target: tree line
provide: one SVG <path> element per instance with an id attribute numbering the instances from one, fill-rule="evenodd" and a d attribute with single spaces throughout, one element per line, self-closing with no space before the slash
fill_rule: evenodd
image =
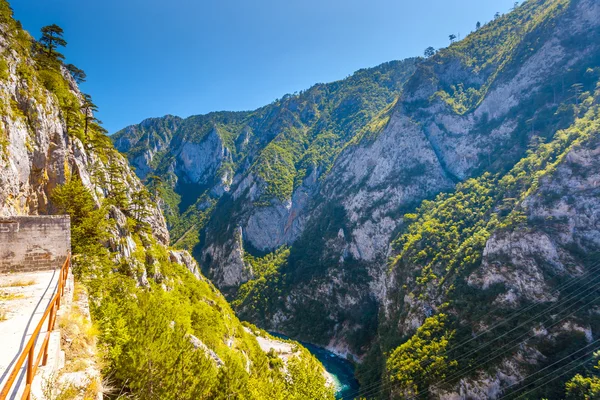
<path id="1" fill-rule="evenodd" d="M 58 49 L 62 47 L 66 47 L 67 43 L 63 36 L 64 32 L 62 28 L 56 24 L 52 24 L 41 28 L 41 36 L 39 40 L 33 42 L 33 53 L 38 61 L 43 66 L 50 69 L 60 69 L 62 66 L 68 72 L 76 83 L 80 84 L 86 81 L 87 75 L 83 70 L 72 64 L 64 64 L 65 57 Z M 102 122 L 93 115 L 98 111 L 98 107 L 93 101 L 91 95 L 82 93 L 83 97 L 78 111 L 84 115 L 84 134 L 87 138 L 90 127 L 94 124 L 94 128 L 102 133 L 107 133 L 101 126 Z M 69 127 L 69 114 L 67 111 L 65 119 Z"/>
<path id="2" fill-rule="evenodd" d="M 424 54 L 425 58 L 429 58 L 436 54 L 438 50 L 431 46 L 429 46 L 424 50 Z M 451 33 L 453 34 L 449 34 L 448 39 L 449 37 L 450 44 L 453 44 L 457 38 L 457 34 Z M 482 25 L 480 21 L 477 21 L 475 29 L 477 32 L 480 28 L 481 30 Z M 494 20 L 500 18 L 503 14 L 499 13 L 501 12 L 496 12 L 494 15 Z M 520 5 L 519 2 L 515 2 L 512 9 L 513 11 L 517 9 Z"/>

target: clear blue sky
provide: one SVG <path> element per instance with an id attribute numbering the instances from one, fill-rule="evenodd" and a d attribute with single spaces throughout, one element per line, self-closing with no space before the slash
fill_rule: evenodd
<path id="1" fill-rule="evenodd" d="M 91 95 L 100 108 L 99 116 L 110 133 L 149 117 L 171 114 L 185 116 L 221 110 L 250 110 L 269 103 L 285 94 L 308 88 L 315 83 L 338 80 L 361 68 L 373 66 L 387 61 L 420 55 L 427 46 L 442 47 L 447 45 L 450 32 L 464 36 L 473 29 L 478 20 L 484 23 L 490 20 L 496 11 L 508 12 L 515 0 L 319 0 L 12 0 L 11 4 L 23 26 L 37 38 L 41 26 L 56 23 L 63 27 L 68 45 L 64 52 L 68 61 L 85 70 L 89 79 L 81 88 Z"/>

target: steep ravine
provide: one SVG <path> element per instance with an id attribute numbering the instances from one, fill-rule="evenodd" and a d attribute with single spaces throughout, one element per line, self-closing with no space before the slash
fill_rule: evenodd
<path id="1" fill-rule="evenodd" d="M 395 234 L 405 226 L 403 214 L 414 210 L 423 199 L 431 199 L 439 192 L 452 191 L 455 185 L 445 170 L 463 181 L 486 172 L 503 173 L 521 159 L 537 140 L 544 142 L 559 129 L 568 127 L 574 119 L 565 110 L 573 100 L 569 91 L 553 96 L 552 85 L 569 85 L 585 79 L 587 69 L 596 64 L 598 49 L 589 33 L 597 34 L 598 26 L 586 16 L 597 13 L 596 4 L 583 1 L 566 2 L 532 1 L 420 64 L 378 134 L 365 137 L 358 143 L 344 149 L 321 184 L 303 232 L 290 248 L 290 258 L 267 286 L 274 286 L 273 293 L 284 292 L 264 307 L 254 311 L 254 301 L 244 292 L 241 314 L 273 329 L 324 345 L 343 353 L 364 354 L 364 344 L 374 332 L 377 304 L 383 300 L 390 243 Z M 450 85 L 461 82 L 488 82 L 485 94 L 469 109 L 457 111 L 459 96 L 450 92 Z M 505 93 L 511 93 L 511 107 L 492 108 Z M 265 290 L 265 285 L 257 280 L 253 294 L 260 300 Z M 317 316 L 318 328 L 307 332 L 301 329 Z M 501 42 L 490 42 L 489 36 L 502 31 Z M 496 53 L 505 53 L 505 60 L 487 61 Z M 239 267 L 225 262 L 220 265 L 226 271 Z M 515 42 L 514 31 L 528 31 Z M 532 117 L 536 122 L 533 136 L 530 122 Z M 485 69 L 477 68 L 478 63 L 487 64 Z"/>
<path id="2" fill-rule="evenodd" d="M 443 354 L 439 371 L 404 370 L 405 365 L 420 365 L 418 343 L 440 349 L 474 336 L 531 301 L 556 302 L 563 294 L 547 295 L 559 282 L 587 271 L 586 256 L 596 254 L 595 181 L 598 87 L 600 59 L 600 4 L 592 0 L 529 0 L 431 57 L 412 64 L 394 63 L 359 72 L 347 80 L 318 86 L 250 113 L 214 113 L 185 120 L 166 135 L 160 132 L 160 121 L 151 120 L 117 133 L 114 143 L 169 137 L 177 144 L 175 152 L 163 146 L 153 171 L 164 179 L 157 189 L 169 218 L 170 231 L 177 233 L 180 246 L 190 248 L 202 269 L 228 296 L 239 316 L 260 326 L 317 345 L 360 362 L 358 374 L 364 387 L 387 384 L 383 398 L 400 398 L 418 393 L 434 398 L 496 398 L 521 388 L 528 374 L 542 369 L 593 334 L 597 324 L 593 307 L 554 331 L 538 319 L 534 339 L 521 342 L 522 349 L 489 361 L 486 354 Z M 172 213 L 181 200 L 181 183 L 191 176 L 198 182 L 212 182 L 183 214 Z M 194 159 L 207 161 L 199 170 L 210 176 L 183 173 L 181 150 L 188 142 L 199 152 Z M 540 397 L 559 398 L 564 391 L 564 379 L 541 389 Z M 130 160 L 150 151 L 142 146 L 127 154 Z M 466 365 L 482 365 L 481 369 L 467 370 Z M 475 342 L 483 346 L 488 335 Z"/>

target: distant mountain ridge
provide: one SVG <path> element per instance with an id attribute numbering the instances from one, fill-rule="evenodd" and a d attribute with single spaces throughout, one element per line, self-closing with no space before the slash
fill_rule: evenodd
<path id="1" fill-rule="evenodd" d="M 188 231 L 200 217 L 190 206 L 206 203 L 218 198 L 241 180 L 244 174 L 250 173 L 261 181 L 255 190 L 263 205 L 271 201 L 281 204 L 291 199 L 293 190 L 316 169 L 319 175 L 328 170 L 343 147 L 369 129 L 368 123 L 392 104 L 399 94 L 403 83 L 413 72 L 418 59 L 386 63 L 374 68 L 360 70 L 347 79 L 327 84 L 318 84 L 296 95 L 287 95 L 274 103 L 251 112 L 216 112 L 182 119 L 171 116 L 148 119 L 139 124 L 125 128 L 111 137 L 117 149 L 126 154 L 140 177 L 145 178 L 150 174 L 159 176 L 168 184 L 163 187 L 167 218 L 175 240 L 179 240 L 184 233 L 197 236 L 199 229 Z M 194 239 L 190 237 L 188 250 L 194 245 Z M 182 213 L 190 218 L 181 218 Z"/>

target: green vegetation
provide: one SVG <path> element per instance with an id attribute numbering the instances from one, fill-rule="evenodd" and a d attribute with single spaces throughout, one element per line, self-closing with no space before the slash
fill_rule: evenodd
<path id="1" fill-rule="evenodd" d="M 154 238 L 148 221 L 153 204 L 152 193 L 141 186 L 118 153 L 93 115 L 96 108 L 90 96 L 80 94 L 73 82 L 85 80 L 85 73 L 73 65 L 64 65 L 59 49 L 66 44 L 61 27 L 54 25 L 44 27 L 39 42 L 34 41 L 12 18 L 12 11 L 5 0 L 0 0 L 0 23 L 3 27 L 3 35 L 13 50 L 0 66 L 1 73 L 14 65 L 18 89 L 23 99 L 32 98 L 45 109 L 57 109 L 73 145 L 87 153 L 89 179 L 65 160 L 64 169 L 65 183 L 51 188 L 49 212 L 70 214 L 73 272 L 89 293 L 91 315 L 97 330 L 103 375 L 111 386 L 120 390 L 112 396 L 151 399 L 315 399 L 324 400 L 333 399 L 333 390 L 326 386 L 322 365 L 298 345 L 298 355 L 278 364 L 261 350 L 253 334 L 241 324 L 222 295 L 204 278 L 198 279 L 183 266 L 170 261 L 169 250 Z M 19 99 L 3 105 L 2 111 L 22 120 L 34 133 L 38 119 L 35 109 Z M 76 336 L 77 324 L 71 321 L 66 331 L 75 355 L 90 344 L 88 336 Z M 52 397 L 74 395 L 74 388 L 59 388 Z M 32 140 L 28 145 L 32 150 L 36 144 Z M 194 223 L 202 223 L 199 217 Z"/>
<path id="2" fill-rule="evenodd" d="M 132 394 L 142 398 L 171 399 L 201 398 L 214 399 L 236 398 L 253 399 L 333 399 L 332 390 L 326 388 L 321 365 L 304 350 L 301 356 L 290 359 L 285 370 L 282 365 L 273 367 L 254 339 L 237 319 L 223 297 L 206 280 L 199 280 L 182 266 L 170 262 L 166 249 L 134 224 L 129 232 L 138 246 L 131 260 L 122 259 L 116 273 L 112 254 L 102 245 L 104 229 L 93 229 L 111 201 L 109 196 L 106 206 L 94 210 L 92 194 L 76 178 L 54 190 L 53 199 L 58 209 L 72 216 L 73 263 L 77 279 L 85 284 L 90 294 L 92 317 L 98 326 L 100 343 L 106 364 L 104 374 L 114 380 L 113 384 L 126 387 Z M 151 278 L 148 287 L 138 286 L 134 277 L 139 276 L 138 265 L 144 266 Z M 218 361 L 201 348 L 195 347 L 189 335 L 193 335 L 214 351 Z"/>
<path id="3" fill-rule="evenodd" d="M 405 227 L 393 244 L 397 252 L 391 266 L 396 281 L 401 282 L 394 297 L 398 299 L 394 313 L 380 328 L 381 345 L 384 351 L 391 351 L 386 368 L 393 387 L 400 392 L 425 390 L 428 375 L 419 370 L 406 372 L 403 368 L 421 367 L 423 363 L 415 364 L 406 360 L 406 354 L 423 354 L 430 344 L 422 342 L 421 331 L 400 340 L 393 333 L 399 324 L 414 308 L 402 300 L 407 296 L 420 304 L 427 304 L 436 318 L 448 314 L 457 316 L 451 321 L 444 320 L 447 331 L 456 331 L 455 335 L 444 333 L 443 338 L 448 340 L 448 348 L 472 337 L 472 327 L 481 324 L 490 326 L 500 317 L 498 308 L 493 306 L 493 300 L 504 289 L 493 286 L 486 290 L 476 290 L 467 285 L 466 278 L 480 265 L 485 244 L 492 233 L 540 229 L 537 221 L 527 219 L 521 207 L 523 200 L 537 194 L 540 182 L 551 176 L 572 149 L 582 146 L 594 146 L 600 126 L 600 86 L 596 83 L 586 86 L 588 96 L 579 103 L 569 105 L 577 118 L 571 127 L 556 132 L 550 141 L 536 145 L 506 174 L 486 174 L 458 185 L 455 192 L 441 194 L 432 201 L 424 201 L 416 212 L 404 215 Z M 528 332 L 523 328 L 510 331 L 508 327 L 471 341 L 457 353 L 448 352 L 445 356 L 454 361 L 438 360 L 448 368 L 456 365 L 462 373 L 452 374 L 445 384 L 450 384 L 474 371 L 464 367 L 472 365 L 491 366 L 490 349 L 479 350 L 479 346 L 504 332 L 496 347 L 505 345 Z M 576 349 L 582 342 L 582 338 L 566 334 L 559 342 L 546 343 L 543 339 L 535 342 L 547 357 L 545 366 Z M 579 393 L 583 387 L 592 390 L 594 382 L 577 376 L 568 387 L 572 393 Z M 556 385 L 539 388 L 535 397 L 552 396 L 561 385 L 559 380 Z M 515 324 L 533 316 L 538 311 L 539 306 L 522 315 Z M 578 290 L 585 291 L 585 281 Z M 554 198 L 548 197 L 546 201 L 551 202 Z"/>
<path id="4" fill-rule="evenodd" d="M 298 304 L 288 303 L 286 295 L 299 286 L 305 285 L 305 290 L 312 290 L 321 285 L 330 285 L 332 275 L 343 281 L 349 288 L 332 293 L 332 302 L 338 294 L 360 297 L 365 295 L 359 291 L 370 280 L 361 262 L 347 258 L 345 266 L 336 268 L 339 256 L 331 252 L 326 245 L 328 241 L 337 237 L 339 231 L 347 222 L 344 207 L 327 205 L 321 217 L 312 220 L 306 228 L 306 232 L 290 247 L 284 246 L 271 253 L 258 257 L 245 252 L 244 261 L 247 268 L 251 268 L 255 276 L 249 281 L 242 284 L 233 298 L 232 305 L 241 318 L 268 327 L 277 312 L 283 308 L 289 317 L 281 325 L 289 335 L 315 344 L 326 345 L 327 338 L 335 327 L 335 322 L 319 297 L 307 296 Z M 354 307 L 343 310 L 343 319 L 349 324 L 364 324 L 366 331 L 349 332 L 344 338 L 345 342 L 357 349 L 369 340 L 367 335 L 375 331 L 377 320 L 377 304 L 371 299 L 367 297 Z M 310 326 L 309 330 L 304 328 Z"/>
<path id="5" fill-rule="evenodd" d="M 107 239 L 108 224 L 106 220 L 107 209 L 103 207 L 96 209 L 96 204 L 90 192 L 86 189 L 78 178 L 74 178 L 65 184 L 54 189 L 52 193 L 51 198 L 58 214 L 67 214 L 71 216 L 72 233 L 71 242 L 72 250 L 74 254 L 92 254 L 97 252 L 101 252 L 101 242 Z"/>
<path id="6" fill-rule="evenodd" d="M 446 377 L 447 372 L 457 365 L 456 361 L 449 360 L 447 354 L 448 344 L 454 333 L 446 328 L 447 315 L 441 313 L 433 317 L 427 318 L 412 337 L 393 351 L 387 359 L 387 369 L 390 374 L 390 379 L 394 384 L 394 390 L 406 397 L 419 396 L 431 384 L 438 382 Z"/>
<path id="7" fill-rule="evenodd" d="M 84 142 L 107 143 L 105 131 L 90 113 L 82 114 L 82 110 L 85 106 L 71 87 L 69 82 L 63 74 L 63 68 L 67 69 L 76 81 L 84 81 L 85 73 L 80 69 L 71 64 L 63 65 L 64 56 L 57 50 L 61 47 L 65 47 L 67 43 L 63 36 L 63 30 L 55 24 L 43 27 L 39 41 L 34 40 L 12 17 L 12 11 L 6 0 L 0 0 L 0 22 L 6 27 L 3 31 L 5 37 L 14 53 L 5 51 L 0 62 L 0 79 L 7 79 L 9 66 L 14 66 L 19 80 L 18 88 L 22 96 L 30 96 L 36 99 L 39 104 L 46 105 L 49 100 L 58 104 L 68 133 Z M 28 106 L 24 103 L 11 99 L 11 104 L 2 104 L 0 112 L 4 114 L 10 113 L 17 118 L 22 118 L 32 133 L 37 129 L 35 125 L 37 120 L 36 109 Z M 0 144 L 4 142 L 3 135 L 0 135 Z"/>
<path id="8" fill-rule="evenodd" d="M 64 59 L 64 55 L 63 55 L 57 51 L 57 48 L 66 46 L 67 44 L 66 40 L 64 40 L 63 36 L 64 30 L 55 24 L 51 25 L 42 27 L 41 31 L 43 36 L 38 40 L 42 50 L 50 57 L 57 59 Z"/>
<path id="9" fill-rule="evenodd" d="M 501 284 L 477 291 L 467 284 L 466 277 L 480 266 L 485 243 L 495 233 L 539 229 L 539 221 L 527 221 L 521 204 L 526 197 L 536 195 L 540 180 L 547 179 L 571 149 L 584 143 L 598 128 L 596 83 L 598 58 L 592 54 L 589 59 L 579 61 L 568 69 L 552 71 L 543 84 L 499 122 L 485 114 L 477 118 L 472 135 L 489 135 L 505 121 L 514 121 L 516 128 L 504 147 L 497 146 L 470 179 L 459 184 L 455 192 L 442 194 L 405 215 L 401 231 L 394 243 L 395 253 L 390 270 L 400 285 L 392 297 L 397 302 L 388 320 L 383 321 L 374 349 L 386 355 L 368 356 L 362 371 L 371 367 L 379 369 L 372 380 L 388 380 L 405 390 L 424 392 L 431 381 L 421 382 L 431 374 L 421 363 L 412 363 L 427 348 L 425 356 L 442 344 L 447 348 L 472 336 L 474 326 L 491 324 L 501 317 L 490 305 L 504 289 Z M 227 161 L 227 171 L 236 171 L 244 162 L 264 183 L 262 195 L 254 206 L 269 205 L 275 199 L 285 202 L 308 175 L 316 171 L 323 177 L 346 146 L 376 139 L 394 111 L 408 112 L 418 123 L 425 104 L 440 97 L 458 114 L 470 113 L 479 105 L 492 86 L 503 84 L 514 77 L 513 73 L 554 34 L 557 17 L 573 9 L 568 0 L 531 1 L 485 26 L 477 25 L 477 32 L 443 50 L 426 49 L 427 60 L 422 62 L 406 87 L 407 97 L 425 81 L 436 87 L 434 98 L 398 104 L 381 87 L 391 71 L 369 70 L 330 85 L 318 85 L 297 95 L 288 96 L 254 112 L 235 115 L 226 123 L 216 115 L 198 117 L 185 128 L 186 136 L 174 132 L 180 138 L 200 140 L 215 126 L 224 143 L 235 145 L 231 162 Z M 339 254 L 331 258 L 324 243 L 334 238 L 346 222 L 343 208 L 328 204 L 319 221 L 311 221 L 304 234 L 293 245 L 262 257 L 244 256 L 246 266 L 255 272 L 255 278 L 241 285 L 232 304 L 244 319 L 268 323 L 274 312 L 290 305 L 284 300 L 289 293 L 300 287 L 313 288 L 332 275 L 344 280 L 343 289 L 331 296 L 355 295 L 354 286 L 369 281 L 364 266 L 349 257 L 339 269 Z M 285 330 L 309 335 L 322 344 L 340 320 L 350 326 L 357 320 L 364 324 L 366 314 L 373 315 L 375 307 L 357 318 L 345 309 L 342 316 L 324 312 L 321 297 L 318 302 L 308 298 L 296 309 L 283 309 L 292 318 Z M 493 368 L 487 354 L 476 352 L 466 359 L 452 353 L 439 362 L 440 376 L 450 377 L 449 386 L 463 376 L 453 373 L 471 365 Z M 435 322 L 444 312 L 444 329 L 430 342 L 417 333 L 397 331 L 410 312 L 410 317 L 426 315 Z M 224 236 L 241 204 L 231 206 L 229 198 L 215 219 L 215 236 Z M 566 49 L 588 46 L 595 38 L 590 38 L 561 43 Z M 523 334 L 523 330 L 516 330 L 498 344 L 503 346 Z M 486 336 L 473 341 L 464 352 L 472 351 L 490 338 Z M 166 152 L 158 170 L 163 173 L 172 161 Z M 542 342 L 548 354 L 559 354 L 562 350 Z M 366 341 L 349 337 L 347 341 L 357 348 Z M 203 127 L 195 137 L 191 127 L 200 121 Z M 378 93 L 382 97 L 366 98 L 363 93 Z M 579 343 L 580 337 L 568 337 L 570 344 Z M 181 200 L 167 201 L 175 210 Z M 302 326 L 311 326 L 310 333 L 299 332 Z M 243 133 L 248 139 L 246 146 L 240 144 Z M 173 198 L 182 194 L 172 190 L 169 196 Z M 178 236 L 189 231 L 185 229 L 178 228 Z"/>
<path id="10" fill-rule="evenodd" d="M 254 166 L 257 172 L 266 182 L 265 196 L 262 201 L 270 198 L 289 199 L 293 189 L 301 183 L 307 175 L 316 169 L 322 172 L 328 171 L 336 158 L 349 141 L 364 130 L 367 124 L 394 102 L 404 83 L 413 72 L 418 60 L 410 59 L 400 62 L 390 62 L 375 68 L 361 70 L 344 80 L 328 84 L 319 84 L 297 95 L 285 97 L 271 105 L 256 111 L 254 115 L 261 116 L 267 113 L 277 116 L 269 125 L 253 127 L 254 136 L 263 140 L 260 136 L 269 132 L 270 125 L 275 123 L 279 125 L 279 133 L 260 154 Z M 380 132 L 386 124 L 381 124 L 377 128 Z"/>
<path id="11" fill-rule="evenodd" d="M 593 368 L 589 376 L 585 377 L 580 374 L 575 375 L 573 378 L 566 383 L 566 400 L 592 400 L 600 398 L 600 379 L 597 375 L 600 368 L 600 361 Z M 594 353 L 595 358 L 599 358 L 600 354 Z"/>
<path id="12" fill-rule="evenodd" d="M 436 50 L 434 47 L 430 46 L 426 48 L 424 52 L 424 56 L 427 58 L 431 57 L 436 54 Z"/>
<path id="13" fill-rule="evenodd" d="M 88 137 L 88 131 L 91 124 L 98 124 L 99 126 L 100 121 L 96 118 L 95 118 L 93 113 L 98 111 L 97 106 L 93 102 L 91 96 L 88 94 L 84 94 L 82 103 L 80 107 L 83 113 L 84 117 L 84 137 Z"/>
<path id="14" fill-rule="evenodd" d="M 325 176 L 341 152 L 350 145 L 375 140 L 397 108 L 396 99 L 417 64 L 416 59 L 360 71 L 343 81 L 318 85 L 252 112 L 207 114 L 182 120 L 172 117 L 143 123 L 113 136 L 114 143 L 132 139 L 125 151 L 131 161 L 146 154 L 149 142 L 158 149 L 146 171 L 148 190 L 128 191 L 129 183 L 122 179 L 125 174 L 93 113 L 97 109 L 89 96 L 75 96 L 60 69 L 64 66 L 75 81 L 85 80 L 85 73 L 73 65 L 63 65 L 57 47 L 66 45 L 59 26 L 44 27 L 39 46 L 25 46 L 20 55 L 30 54 L 34 61 L 12 60 L 0 65 L 0 79 L 15 62 L 18 77 L 32 87 L 46 88 L 59 106 L 69 134 L 99 151 L 105 169 L 92 178 L 108 191 L 100 207 L 76 176 L 54 190 L 51 197 L 57 211 L 72 214 L 74 263 L 78 278 L 88 286 L 106 363 L 105 373 L 131 395 L 143 398 L 221 398 L 278 399 L 331 398 L 331 391 L 326 389 L 320 365 L 305 352 L 285 363 L 272 352 L 265 354 L 213 285 L 171 262 L 166 249 L 154 240 L 146 223 L 146 202 L 159 201 L 165 210 L 174 246 L 190 250 L 197 248 L 202 230 L 218 205 L 210 190 L 226 175 L 230 181 L 235 172 L 254 173 L 263 189 L 254 207 L 290 200 L 294 190 L 311 174 Z M 538 194 L 539 182 L 549 178 L 571 149 L 586 144 L 600 128 L 598 67 L 581 72 L 580 65 L 597 65 L 597 58 L 551 76 L 525 104 L 507 114 L 517 125 L 508 149 L 493 149 L 492 153 L 502 154 L 499 161 L 483 160 L 475 178 L 459 183 L 453 193 L 444 193 L 404 215 L 402 228 L 393 245 L 390 275 L 398 283 L 389 315 L 376 315 L 376 305 L 366 301 L 361 313 L 345 310 L 341 316 L 327 315 L 321 300 L 307 299 L 293 313 L 288 332 L 310 326 L 307 336 L 322 342 L 341 320 L 349 326 L 367 325 L 370 330 L 382 319 L 377 340 L 361 369 L 364 384 L 382 380 L 390 386 L 386 397 L 427 396 L 430 385 L 448 389 L 461 378 L 473 377 L 472 365 L 485 370 L 495 366 L 488 351 L 477 350 L 493 335 L 476 336 L 459 354 L 452 347 L 472 338 L 476 326 L 490 326 L 505 313 L 491 304 L 506 289 L 499 283 L 481 291 L 470 286 L 466 279 L 481 263 L 485 244 L 493 234 L 541 229 L 539 221 L 527 220 L 522 201 Z M 457 115 L 474 111 L 493 85 L 503 83 L 523 60 L 542 45 L 557 16 L 568 11 L 571 0 L 530 0 L 512 13 L 498 18 L 457 44 L 450 34 L 451 47 L 436 52 L 432 47 L 405 89 L 409 92 L 425 80 L 436 86 L 434 98 L 442 99 Z M 255 277 L 239 287 L 232 305 L 242 317 L 263 322 L 270 320 L 293 286 L 315 287 L 333 275 L 356 287 L 370 283 L 365 266 L 348 256 L 340 269 L 339 254 L 331 255 L 325 245 L 347 224 L 344 207 L 326 203 L 322 218 L 309 224 L 304 235 L 290 248 L 284 247 L 261 257 L 246 253 L 243 260 Z M 170 147 L 184 142 L 199 143 L 214 132 L 228 150 L 215 175 L 201 184 L 187 184 L 177 173 Z M 550 341 L 535 339 L 530 343 L 549 357 L 539 362 L 543 368 L 585 341 L 582 334 L 558 334 Z M 598 398 L 598 376 L 581 372 L 565 384 L 568 398 Z M 223 235 L 241 205 L 229 198 L 220 202 L 222 214 L 214 217 L 217 235 Z M 136 243 L 130 259 L 120 258 L 104 244 L 113 239 L 112 248 L 125 245 L 127 235 Z M 519 339 L 526 329 L 495 331 L 499 348 Z M 489 134 L 500 123 L 483 114 L 476 122 L 475 134 Z M 35 121 L 26 108 L 16 102 L 4 106 L 26 121 Z M 537 389 L 535 397 L 554 396 L 565 381 Z M 126 216 L 126 225 L 117 227 L 107 213 L 115 208 Z M 397 330 L 414 317 L 424 320 L 417 332 Z M 346 338 L 351 348 L 358 348 L 366 342 L 363 332 Z M 359 297 L 350 284 L 331 296 Z M 401 104 L 402 111 L 419 109 L 423 104 Z M 106 232 L 125 230 L 121 238 L 107 237 Z M 31 39 L 18 34 L 10 40 L 31 43 Z M 528 319 L 540 308 L 533 308 L 515 323 Z M 194 338 L 214 351 L 208 353 Z M 45 101 L 40 90 L 32 91 Z"/>
<path id="15" fill-rule="evenodd" d="M 291 198 L 294 186 L 294 180 L 297 172 L 294 163 L 294 153 L 287 149 L 293 145 L 282 144 L 283 146 L 277 143 L 271 143 L 262 151 L 260 156 L 256 163 L 255 170 L 259 177 L 268 183 L 265 191 L 263 195 L 263 199 L 268 200 L 274 198 L 284 201 Z"/>
<path id="16" fill-rule="evenodd" d="M 8 79 L 9 75 L 9 68 L 8 64 L 4 58 L 0 59 L 0 78 L 1 80 L 5 80 Z"/>
<path id="17" fill-rule="evenodd" d="M 247 267 L 252 269 L 254 275 L 253 279 L 241 285 L 232 304 L 235 310 L 241 313 L 242 319 L 245 315 L 255 321 L 257 316 L 266 321 L 271 315 L 270 310 L 274 302 L 278 301 L 282 294 L 282 282 L 280 270 L 287 261 L 290 253 L 290 249 L 284 246 L 273 252 L 262 257 L 255 257 L 246 252 L 244 255 L 244 261 Z"/>
<path id="18" fill-rule="evenodd" d="M 509 69 L 512 65 L 519 64 L 524 54 L 531 54 L 540 43 L 539 37 L 545 35 L 544 30 L 550 28 L 555 17 L 566 10 L 571 0 L 530 0 L 506 15 L 500 16 L 493 21 L 481 27 L 461 41 L 455 43 L 456 35 L 450 35 L 451 46 L 440 50 L 435 57 L 431 57 L 422 67 L 422 71 L 431 70 L 429 77 L 437 82 L 440 87 L 436 95 L 454 109 L 455 113 L 462 114 L 471 111 L 479 105 L 498 76 Z M 457 68 L 450 65 L 457 61 L 460 65 L 460 73 L 454 74 L 459 78 L 442 79 L 434 72 L 445 67 Z M 481 76 L 483 80 L 465 80 L 467 73 Z"/>
<path id="19" fill-rule="evenodd" d="M 280 266 L 284 264 L 289 256 L 289 248 L 286 246 L 282 246 L 273 253 L 268 254 L 261 258 L 259 257 L 255 257 L 248 253 L 243 254 L 245 263 L 251 267 L 254 275 L 260 277 L 277 272 Z"/>
<path id="20" fill-rule="evenodd" d="M 315 171 L 319 177 L 327 173 L 340 153 L 349 143 L 365 136 L 373 139 L 385 126 L 389 118 L 389 113 L 404 83 L 414 71 L 419 58 L 386 63 L 374 68 L 361 70 L 343 80 L 327 84 L 318 84 L 307 90 L 293 95 L 287 95 L 269 105 L 251 112 L 222 112 L 190 117 L 184 120 L 169 116 L 160 119 L 145 121 L 141 124 L 118 132 L 112 138 L 118 148 L 126 139 L 134 143 L 131 147 L 123 146 L 123 150 L 132 162 L 148 150 L 147 142 L 162 149 L 152 157 L 151 174 L 160 176 L 165 185 L 160 192 L 173 241 L 179 247 L 190 248 L 195 245 L 204 221 L 211 211 L 197 213 L 197 205 L 205 202 L 210 190 L 220 179 L 224 173 L 240 172 L 240 167 L 247 168 L 262 181 L 263 189 L 254 206 L 269 206 L 273 200 L 286 201 L 307 176 Z M 170 153 L 169 143 L 199 143 L 214 129 L 231 154 L 231 160 L 225 160 L 215 177 L 209 177 L 207 185 L 181 185 L 182 179 L 175 179 L 171 168 L 175 155 Z"/>
<path id="21" fill-rule="evenodd" d="M 194 204 L 190 206 L 181 214 L 179 210 L 179 205 L 182 201 L 181 198 L 169 184 L 161 182 L 156 187 L 154 199 L 158 200 L 162 200 L 162 208 L 165 214 L 171 237 L 172 245 L 177 248 L 193 251 L 199 242 L 199 233 L 206 225 L 216 204 L 216 200 L 212 198 L 206 193 L 197 198 Z"/>
<path id="22" fill-rule="evenodd" d="M 65 67 L 72 77 L 76 82 L 78 84 L 85 82 L 87 76 L 86 75 L 84 71 L 72 64 L 66 64 Z"/>

